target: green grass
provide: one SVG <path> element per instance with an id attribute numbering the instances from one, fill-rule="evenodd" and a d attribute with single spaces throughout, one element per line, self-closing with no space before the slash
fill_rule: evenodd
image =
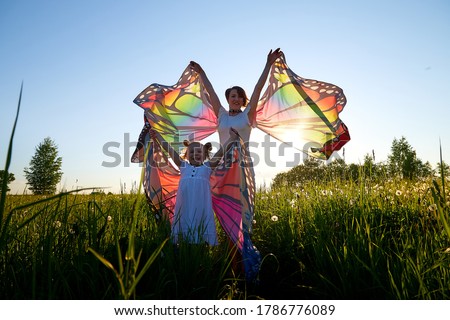
<path id="1" fill-rule="evenodd" d="M 0 299 L 256 299 L 450 299 L 450 265 L 449 202 L 450 195 L 441 181 L 395 181 L 351 183 L 331 180 L 278 190 L 261 190 L 257 193 L 253 234 L 253 242 L 264 256 L 258 285 L 247 285 L 240 275 L 235 275 L 230 267 L 231 255 L 225 236 L 220 232 L 220 245 L 214 248 L 182 244 L 176 248 L 170 241 L 165 243 L 169 235 L 168 225 L 155 219 L 155 213 L 142 195 L 83 195 L 66 193 L 47 199 L 41 196 L 9 195 L 5 199 L 3 226 L 5 231 L 0 258 Z"/>
<path id="2" fill-rule="evenodd" d="M 295 183 L 295 176 L 287 177 L 286 186 L 271 190 L 261 190 L 257 193 L 253 231 L 253 242 L 263 255 L 258 284 L 247 284 L 240 273 L 235 273 L 231 267 L 233 256 L 224 233 L 219 231 L 220 245 L 216 247 L 183 244 L 175 246 L 169 241 L 170 225 L 155 218 L 157 214 L 142 195 L 107 195 L 100 193 L 82 196 L 78 190 L 50 196 L 6 195 L 6 184 L 11 158 L 14 134 L 19 114 L 21 97 L 20 93 L 16 116 L 8 149 L 0 203 L 0 299 L 362 299 L 450 299 L 450 205 L 441 155 L 441 179 L 420 181 L 392 180 L 373 181 L 361 171 L 357 181 L 340 181 L 335 177 L 323 177 L 315 182 Z"/>

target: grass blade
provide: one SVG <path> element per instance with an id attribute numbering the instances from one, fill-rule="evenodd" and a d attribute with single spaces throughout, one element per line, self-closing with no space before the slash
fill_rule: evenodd
<path id="1" fill-rule="evenodd" d="M 4 175 L 3 180 L 3 184 L 1 189 L 0 208 L 0 230 L 2 230 L 2 226 L 4 210 L 6 201 L 7 179 L 9 174 L 8 170 L 11 162 L 12 152 L 13 138 L 14 136 L 20 110 L 21 101 L 22 97 L 23 84 L 22 82 L 20 91 L 18 104 L 17 108 L 16 115 L 12 131 L 8 148 L 7 157 L 5 165 Z"/>

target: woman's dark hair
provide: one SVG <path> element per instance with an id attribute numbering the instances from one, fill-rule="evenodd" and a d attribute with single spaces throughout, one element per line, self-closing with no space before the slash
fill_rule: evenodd
<path id="1" fill-rule="evenodd" d="M 233 87 L 226 89 L 225 94 L 227 101 L 228 101 L 231 92 L 234 88 L 237 92 L 239 97 L 244 99 L 244 106 L 246 106 L 248 102 L 248 99 L 245 91 L 242 87 L 238 86 L 233 86 Z"/>

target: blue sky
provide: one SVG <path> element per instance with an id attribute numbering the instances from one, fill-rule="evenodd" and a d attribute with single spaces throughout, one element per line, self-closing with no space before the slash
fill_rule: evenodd
<path id="1" fill-rule="evenodd" d="M 434 165 L 439 161 L 439 140 L 442 144 L 444 160 L 450 163 L 450 133 L 448 126 L 450 107 L 447 97 L 450 86 L 450 2 L 446 0 L 412 1 L 383 0 L 370 2 L 360 1 L 209 1 L 56 1 L 12 1 L 0 0 L 0 168 L 4 167 L 7 149 L 22 80 L 24 84 L 21 111 L 14 141 L 11 171 L 17 179 L 10 186 L 13 193 L 24 193 L 26 180 L 23 173 L 35 151 L 35 147 L 47 137 L 51 137 L 56 143 L 63 160 L 61 188 L 70 189 L 77 187 L 108 187 L 107 191 L 118 192 L 124 183 L 127 192 L 140 179 L 140 167 L 129 160 L 141 128 L 143 111 L 132 102 L 136 95 L 152 82 L 170 85 L 175 83 L 191 59 L 202 65 L 219 95 L 232 85 L 240 85 L 251 92 L 261 72 L 269 49 L 280 47 L 284 51 L 289 67 L 300 76 L 333 83 L 344 89 L 348 102 L 340 117 L 349 128 L 352 139 L 345 147 L 346 163 L 358 163 L 374 149 L 377 162 L 386 161 L 393 139 L 404 136 L 416 151 L 419 158 Z M 295 150 L 278 157 L 276 148 L 270 156 L 278 165 L 273 169 L 260 162 L 255 169 L 258 184 L 269 183 L 276 173 L 288 170 L 286 164 L 294 160 Z M 263 135 L 254 130 L 251 138 L 256 142 L 263 142 Z"/>

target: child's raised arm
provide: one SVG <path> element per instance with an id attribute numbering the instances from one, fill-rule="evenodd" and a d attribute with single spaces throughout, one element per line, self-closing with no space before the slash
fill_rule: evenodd
<path id="1" fill-rule="evenodd" d="M 169 155 L 177 166 L 180 167 L 181 165 L 181 161 L 182 161 L 179 155 L 170 145 L 171 144 L 166 141 L 165 141 L 159 133 L 153 129 L 150 129 L 150 135 L 152 139 L 159 142 L 159 143 L 162 147 Z"/>
<path id="2" fill-rule="evenodd" d="M 214 155 L 209 162 L 210 162 L 210 166 L 213 171 L 217 166 L 222 158 L 223 158 L 224 154 L 225 153 L 233 146 L 235 141 L 238 141 L 239 137 L 239 135 L 235 129 L 231 128 L 230 129 L 230 137 L 225 143 L 225 152 L 223 146 L 221 145 L 219 149 Z"/>

